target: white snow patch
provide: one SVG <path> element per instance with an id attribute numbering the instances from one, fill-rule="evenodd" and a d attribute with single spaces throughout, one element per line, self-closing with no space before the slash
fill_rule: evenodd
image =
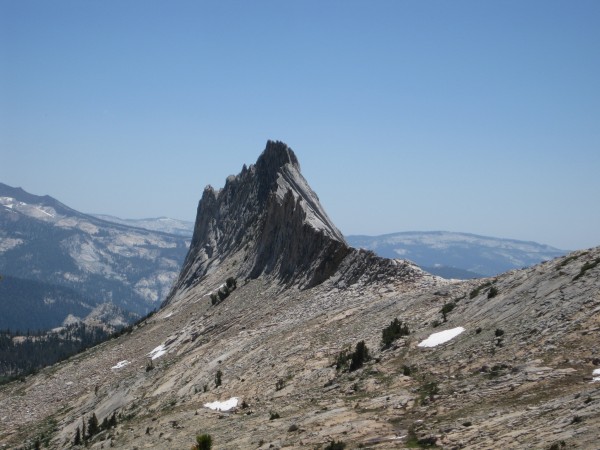
<path id="1" fill-rule="evenodd" d="M 162 344 L 153 349 L 150 353 L 146 354 L 153 360 L 158 358 L 162 356 L 168 352 L 165 348 L 164 344 Z"/>
<path id="2" fill-rule="evenodd" d="M 457 327 L 455 328 L 431 334 L 427 339 L 418 344 L 419 347 L 434 347 L 438 345 L 446 342 L 452 339 L 466 330 L 462 327 Z"/>
<path id="3" fill-rule="evenodd" d="M 210 403 L 204 404 L 204 407 L 217 411 L 228 411 L 237 406 L 239 398 L 233 397 L 228 400 L 223 402 L 217 401 Z"/>
<path id="4" fill-rule="evenodd" d="M 127 360 L 122 360 L 124 361 L 120 361 L 114 366 L 110 368 L 112 369 L 120 369 L 130 364 L 131 363 Z"/>
<path id="5" fill-rule="evenodd" d="M 594 369 L 592 375 L 594 376 L 592 381 L 595 382 L 600 382 L 600 368 L 598 369 Z"/>
<path id="6" fill-rule="evenodd" d="M 171 317 L 173 314 L 173 312 L 172 312 L 168 313 L 168 314 L 164 316 L 164 319 Z"/>

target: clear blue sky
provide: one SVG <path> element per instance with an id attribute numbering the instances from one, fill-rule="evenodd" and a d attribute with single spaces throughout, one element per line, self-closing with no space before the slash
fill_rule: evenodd
<path id="1" fill-rule="evenodd" d="M 168 216 L 192 221 L 204 185 L 223 186 L 226 176 L 255 161 L 269 138 L 283 140 L 295 150 L 304 172 L 332 219 L 345 234 L 375 234 L 413 230 L 449 230 L 536 241 L 567 249 L 600 246 L 600 1 L 588 1 L 211 1 L 54 1 L 0 0 L 0 181 L 39 194 L 48 194 L 83 212 L 105 213 L 127 218 Z"/>

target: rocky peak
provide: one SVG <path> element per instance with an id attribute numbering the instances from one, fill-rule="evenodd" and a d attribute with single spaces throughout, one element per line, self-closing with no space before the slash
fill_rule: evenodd
<path id="1" fill-rule="evenodd" d="M 223 189 L 217 191 L 210 186 L 206 187 L 199 203 L 192 243 L 175 290 L 196 284 L 206 275 L 212 272 L 233 255 L 241 263 L 236 266 L 235 277 L 253 279 L 263 275 L 273 277 L 286 284 L 296 283 L 305 289 L 321 283 L 343 267 L 347 274 L 351 274 L 351 280 L 337 278 L 345 284 L 360 278 L 366 270 L 366 261 L 373 262 L 373 256 L 350 248 L 341 233 L 327 215 L 318 198 L 300 172 L 300 165 L 294 152 L 284 143 L 277 141 L 268 141 L 264 150 L 254 165 L 244 167 L 238 175 L 228 177 Z M 387 262 L 382 266 L 392 267 Z"/>

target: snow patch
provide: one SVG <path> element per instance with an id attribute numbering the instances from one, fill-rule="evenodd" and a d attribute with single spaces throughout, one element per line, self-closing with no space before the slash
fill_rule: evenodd
<path id="1" fill-rule="evenodd" d="M 592 381 L 595 382 L 600 382 L 600 368 L 598 369 L 594 369 L 592 375 L 594 376 Z"/>
<path id="2" fill-rule="evenodd" d="M 458 327 L 431 334 L 427 339 L 418 344 L 419 347 L 434 347 L 443 343 L 449 341 L 460 334 L 466 330 L 462 327 Z"/>
<path id="3" fill-rule="evenodd" d="M 112 369 L 120 369 L 130 364 L 131 363 L 127 360 L 122 360 L 124 361 L 120 361 L 114 366 L 110 368 Z"/>
<path id="4" fill-rule="evenodd" d="M 167 351 L 164 344 L 161 344 L 147 354 L 152 360 L 156 359 L 162 356 L 167 353 Z"/>
<path id="5" fill-rule="evenodd" d="M 217 411 L 228 411 L 234 408 L 238 405 L 239 398 L 233 397 L 228 400 L 223 402 L 217 401 L 210 403 L 204 404 L 204 407 Z"/>

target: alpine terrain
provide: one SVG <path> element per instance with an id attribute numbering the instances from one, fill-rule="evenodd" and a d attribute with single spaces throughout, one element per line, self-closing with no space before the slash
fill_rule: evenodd
<path id="1" fill-rule="evenodd" d="M 159 306 L 168 293 L 176 277 L 189 245 L 188 238 L 109 222 L 75 211 L 51 197 L 31 195 L 20 188 L 14 188 L 0 183 L 0 273 L 3 277 L 0 288 L 1 313 L 0 327 L 21 328 L 49 328 L 61 325 L 70 315 L 82 318 L 88 315 L 98 306 L 110 303 L 128 313 L 145 314 Z"/>
<path id="2" fill-rule="evenodd" d="M 348 245 L 301 174 L 297 157 L 284 143 L 269 141 L 256 163 L 227 178 L 223 189 L 205 188 L 199 203 L 192 242 L 176 284 L 159 311 L 127 333 L 17 382 L 0 386 L 0 447 L 86 448 L 189 449 L 211 437 L 214 449 L 374 448 L 519 449 L 597 448 L 600 421 L 600 351 L 597 344 L 600 327 L 600 248 L 577 252 L 531 267 L 480 280 L 449 281 L 429 274 L 404 259 L 386 259 Z"/>

